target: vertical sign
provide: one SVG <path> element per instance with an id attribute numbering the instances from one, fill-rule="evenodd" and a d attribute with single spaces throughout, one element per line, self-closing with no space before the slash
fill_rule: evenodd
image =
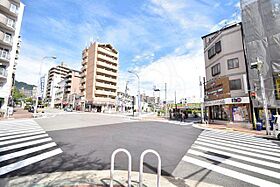
<path id="1" fill-rule="evenodd" d="M 45 84 L 45 76 L 42 76 L 40 79 L 40 85 L 39 92 L 40 90 L 39 97 L 41 97 L 42 99 L 43 96 Z"/>

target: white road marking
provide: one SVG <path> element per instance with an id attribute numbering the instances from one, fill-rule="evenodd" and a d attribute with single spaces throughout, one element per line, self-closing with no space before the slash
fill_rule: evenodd
<path id="1" fill-rule="evenodd" d="M 34 156 L 18 162 L 10 164 L 6 166 L 0 168 L 0 175 L 2 175 L 10 172 L 24 167 L 32 164 L 43 160 L 59 154 L 62 153 L 62 150 L 59 148 L 54 150 L 38 155 Z"/>
<path id="2" fill-rule="evenodd" d="M 203 157 L 209 159 L 225 164 L 240 168 L 246 170 L 254 172 L 271 177 L 275 178 L 280 179 L 280 173 L 265 169 L 249 165 L 223 158 L 207 154 L 206 154 L 202 152 L 190 149 L 188 152 L 190 154 Z"/>
<path id="3" fill-rule="evenodd" d="M 29 137 L 23 138 L 12 140 L 11 140 L 0 142 L 0 145 L 4 145 L 14 143 L 25 141 L 39 138 L 47 137 L 49 135 L 45 134 L 44 134 L 42 135 L 33 136 Z"/>
<path id="4" fill-rule="evenodd" d="M 1 156 L 0 157 L 0 162 L 4 161 L 18 157 L 26 155 L 32 153 L 46 149 L 56 146 L 56 143 L 52 142 L 53 143 L 50 143 L 39 146 L 27 149 L 22 150 L 17 152 L 12 153 Z"/>
<path id="5" fill-rule="evenodd" d="M 233 178 L 241 180 L 245 182 L 259 186 L 266 187 L 280 187 L 280 185 L 272 182 L 268 181 L 255 177 L 238 172 L 228 169 L 209 163 L 187 156 L 184 156 L 182 160 L 199 166 L 216 172 Z"/>
<path id="6" fill-rule="evenodd" d="M 210 148 L 205 147 L 201 146 L 193 145 L 192 148 L 197 149 L 204 151 L 207 151 L 215 153 L 222 155 L 232 157 L 241 160 L 257 164 L 266 166 L 278 169 L 280 168 L 280 164 L 270 162 L 257 159 L 245 156 L 240 155 L 227 152 Z"/>
<path id="7" fill-rule="evenodd" d="M 1 136 L 0 141 L 11 139 L 22 137 L 35 135 L 45 133 L 45 131 L 41 130 L 42 131 L 33 132 L 31 133 L 27 133 L 18 135 L 8 136 L 2 137 Z"/>
<path id="8" fill-rule="evenodd" d="M 9 146 L 3 147 L 0 148 L 0 152 L 2 152 L 10 150 L 19 148 L 29 146 L 38 144 L 50 141 L 52 141 L 52 139 L 50 138 L 43 138 L 45 139 L 34 140 L 36 141 L 31 141 L 23 143 L 13 145 Z"/>
<path id="9" fill-rule="evenodd" d="M 21 129 L 34 128 L 38 128 L 38 127 L 42 128 L 40 126 L 36 125 L 29 125 L 27 126 L 22 126 L 8 127 L 1 127 L 0 131 L 14 130 Z"/>
<path id="10" fill-rule="evenodd" d="M 199 138 L 196 140 L 202 142 L 207 143 L 211 143 L 217 145 L 225 146 L 228 147 L 235 148 L 247 151 L 257 152 L 258 153 L 262 153 L 268 155 L 277 156 L 275 157 L 280 157 L 280 154 L 278 153 L 273 152 L 264 150 L 262 150 L 254 148 L 245 147 L 238 145 L 232 145 L 234 144 L 220 142 L 216 140 L 215 141 L 206 139 Z"/>
<path id="11" fill-rule="evenodd" d="M 268 151 L 276 152 L 280 152 L 280 145 L 279 147 L 275 147 L 275 146 L 270 148 L 261 146 L 260 147 L 258 143 L 257 145 L 248 144 L 245 142 L 242 143 L 234 142 L 231 140 L 222 140 L 215 138 L 200 136 L 199 139 L 203 139 L 208 141 L 212 140 L 216 142 L 220 142 L 229 143 L 235 145 L 239 145 L 241 146 L 254 148 Z"/>
<path id="12" fill-rule="evenodd" d="M 15 131 L 10 131 L 0 132 L 0 136 L 6 136 L 10 134 L 11 133 L 18 133 L 22 132 L 23 130 L 13 130 Z M 44 130 L 41 128 L 31 128 L 29 129 L 23 129 L 25 130 L 23 131 L 29 130 Z"/>
<path id="13" fill-rule="evenodd" d="M 249 143 L 257 143 L 261 145 L 277 146 L 279 146 L 274 143 L 268 142 L 266 142 L 258 141 L 258 139 L 254 140 L 249 139 L 251 140 L 240 138 L 234 137 L 224 136 L 218 135 L 220 136 L 209 134 L 201 134 L 200 136 L 212 137 L 214 138 L 221 139 L 225 139 L 233 141 L 240 141 L 244 142 L 245 141 Z"/>
<path id="14" fill-rule="evenodd" d="M 238 149 L 223 147 L 220 146 L 207 143 L 196 141 L 195 144 L 197 144 L 206 146 L 210 147 L 224 150 L 233 152 L 242 154 L 256 157 L 261 158 L 263 158 L 269 160 L 276 161 L 280 162 L 280 158 L 275 157 L 271 156 L 264 155 L 250 152 L 248 151 L 243 151 Z"/>
<path id="15" fill-rule="evenodd" d="M 15 132 L 2 134 L 2 136 L 0 133 L 0 137 L 11 135 L 14 135 L 21 134 L 35 132 L 44 130 L 42 129 L 36 129 L 34 130 L 27 130 Z"/>

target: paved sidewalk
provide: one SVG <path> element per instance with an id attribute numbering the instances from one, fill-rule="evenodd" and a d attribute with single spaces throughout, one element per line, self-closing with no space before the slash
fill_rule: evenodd
<path id="1" fill-rule="evenodd" d="M 17 108 L 13 109 L 15 110 L 13 114 L 10 118 L 0 118 L 0 121 L 3 120 L 20 119 L 28 119 L 32 118 L 32 113 L 28 112 L 28 111 L 21 108 Z"/>
<path id="2" fill-rule="evenodd" d="M 265 130 L 259 131 L 251 129 L 244 128 L 237 126 L 236 127 L 232 126 L 228 127 L 230 126 L 219 124 L 194 124 L 193 126 L 197 128 L 206 129 L 215 129 L 229 131 L 236 131 L 245 133 L 252 134 L 260 136 L 264 136 L 266 135 L 266 131 Z"/>
<path id="3" fill-rule="evenodd" d="M 100 171 L 93 170 L 91 171 L 74 171 L 62 172 L 48 173 L 33 175 L 29 176 L 17 177 L 12 178 L 5 182 L 0 180 L 0 186 L 11 187 L 21 187 L 32 186 L 41 187 L 45 186 L 52 187 L 88 187 L 97 187 L 108 186 L 110 182 L 110 170 Z M 176 179 L 172 177 L 161 176 L 161 186 L 164 187 L 200 187 L 213 187 L 218 185 L 214 185 L 206 183 L 190 180 Z M 127 186 L 127 171 L 114 171 L 114 177 L 115 181 L 114 183 L 114 187 Z M 144 173 L 143 178 L 143 186 L 148 187 L 156 187 L 156 179 L 157 175 Z M 134 187 L 138 186 L 138 172 L 132 172 L 131 180 Z"/>

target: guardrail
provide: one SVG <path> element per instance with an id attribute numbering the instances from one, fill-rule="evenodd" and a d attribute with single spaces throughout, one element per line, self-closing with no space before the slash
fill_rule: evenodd
<path id="1" fill-rule="evenodd" d="M 150 149 L 146 149 L 148 150 L 143 151 L 140 157 L 139 177 L 139 187 L 142 187 L 143 185 L 143 164 L 144 158 L 147 153 L 152 153 L 156 155 L 158 159 L 157 176 L 157 187 L 160 187 L 161 168 L 161 160 L 160 156 L 157 151 Z M 110 187 L 113 187 L 114 176 L 114 163 L 116 154 L 120 152 L 125 152 L 128 157 L 128 187 L 131 187 L 131 167 L 132 169 L 131 162 L 131 156 L 130 152 L 125 149 L 121 148 L 119 148 L 112 153 L 111 157 L 111 161 L 110 178 Z"/>

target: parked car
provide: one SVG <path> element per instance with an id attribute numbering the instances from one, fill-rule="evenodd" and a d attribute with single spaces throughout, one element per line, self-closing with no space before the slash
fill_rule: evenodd
<path id="1" fill-rule="evenodd" d="M 44 110 L 44 106 L 42 105 L 38 105 L 37 109 L 37 113 L 44 113 L 45 111 Z"/>
<path id="2" fill-rule="evenodd" d="M 32 112 L 33 114 L 34 110 L 34 106 L 30 106 L 28 109 L 28 112 Z"/>
<path id="3" fill-rule="evenodd" d="M 69 112 L 73 112 L 73 109 L 70 107 L 66 107 L 65 106 L 64 111 Z"/>

